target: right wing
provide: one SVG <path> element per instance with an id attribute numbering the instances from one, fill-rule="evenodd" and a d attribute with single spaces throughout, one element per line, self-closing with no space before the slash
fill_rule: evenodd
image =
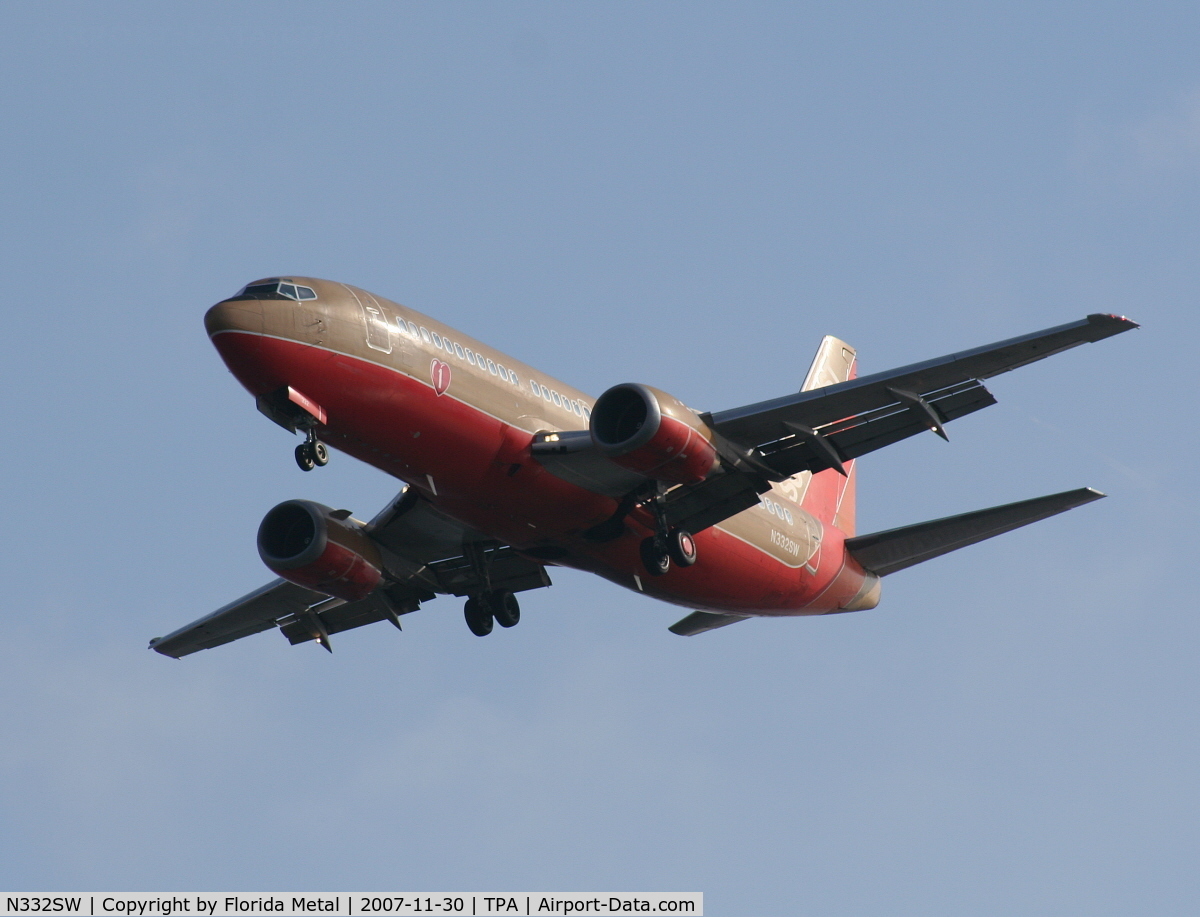
<path id="1" fill-rule="evenodd" d="M 1088 342 L 1094 342 L 1139 326 L 1120 316 L 1093 314 L 1084 319 L 955 354 L 763 402 L 711 414 L 705 418 L 717 433 L 785 479 L 803 470 L 816 471 L 831 468 L 927 429 L 944 436 L 943 425 L 996 402 L 980 381 Z"/>
<path id="2" fill-rule="evenodd" d="M 816 473 L 833 468 L 845 475 L 844 463 L 929 429 L 945 438 L 944 424 L 995 403 L 995 399 L 980 381 L 1088 342 L 1093 342 L 1136 328 L 1137 324 L 1124 317 L 1092 313 L 1084 319 L 939 358 L 833 384 L 822 384 L 833 373 L 817 371 L 838 357 L 841 345 L 846 369 L 854 361 L 853 351 L 834 338 L 826 338 L 803 391 L 787 396 L 701 416 L 712 431 L 723 468 L 702 482 L 670 489 L 664 500 L 667 523 L 698 532 L 755 505 L 774 481 L 782 481 L 804 471 Z M 646 480 L 636 477 L 608 462 L 589 447 L 586 430 L 549 435 L 555 442 L 534 442 L 534 455 L 555 473 L 609 496 L 621 496 L 630 505 L 648 492 Z M 616 517 L 613 525 L 597 526 L 598 537 L 621 531 Z"/>

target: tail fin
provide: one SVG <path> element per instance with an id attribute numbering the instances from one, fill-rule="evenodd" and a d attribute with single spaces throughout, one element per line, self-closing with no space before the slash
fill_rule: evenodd
<path id="1" fill-rule="evenodd" d="M 825 524 L 831 524 L 848 536 L 855 535 L 856 493 L 856 461 L 844 462 L 846 477 L 831 469 L 815 474 L 804 472 L 792 479 L 800 493 L 799 501 L 803 508 Z M 828 335 L 823 338 L 807 374 L 801 391 L 808 391 L 854 379 L 857 374 L 857 361 L 855 349 L 840 339 Z"/>
<path id="2" fill-rule="evenodd" d="M 823 338 L 807 374 L 801 391 L 808 391 L 850 380 L 856 377 L 856 351 L 849 345 L 837 338 L 828 335 Z"/>
<path id="3" fill-rule="evenodd" d="M 1101 498 L 1105 495 L 1089 487 L 1032 499 L 849 539 L 845 543 L 846 550 L 867 570 L 883 576 Z"/>

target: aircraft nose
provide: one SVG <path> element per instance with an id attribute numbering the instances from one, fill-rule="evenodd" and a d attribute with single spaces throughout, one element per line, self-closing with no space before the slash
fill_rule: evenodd
<path id="1" fill-rule="evenodd" d="M 222 301 L 210 308 L 205 315 L 205 325 L 208 335 L 213 338 L 224 332 L 240 332 L 261 335 L 264 331 L 264 315 L 261 301 L 255 300 Z"/>

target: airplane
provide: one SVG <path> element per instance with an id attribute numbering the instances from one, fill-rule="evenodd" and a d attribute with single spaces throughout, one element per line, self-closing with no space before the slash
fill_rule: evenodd
<path id="1" fill-rule="evenodd" d="M 521 620 L 517 593 L 552 585 L 547 567 L 564 566 L 595 573 L 625 588 L 690 610 L 668 630 L 687 637 L 757 617 L 833 614 L 871 609 L 880 601 L 881 577 L 1105 496 L 1083 488 L 860 536 L 855 527 L 857 464 L 861 456 L 924 431 L 946 438 L 945 425 L 996 402 L 982 380 L 1075 347 L 1139 327 L 1126 317 L 1102 314 L 920 363 L 859 377 L 855 348 L 832 336 L 823 337 L 800 391 L 746 406 L 708 412 L 694 410 L 664 391 L 641 383 L 618 383 L 596 399 L 421 313 L 347 284 L 313 278 L 280 276 L 254 281 L 206 311 L 205 328 L 223 361 L 266 417 L 302 439 L 294 459 L 305 472 L 329 462 L 331 446 L 404 482 L 399 495 L 368 522 L 311 500 L 287 500 L 267 512 L 258 531 L 258 552 L 277 580 L 149 644 L 151 649 L 174 659 L 276 627 L 292 644 L 315 642 L 332 652 L 330 635 L 385 620 L 400 628 L 402 618 L 441 594 L 463 598 L 466 624 L 478 637 Z"/>

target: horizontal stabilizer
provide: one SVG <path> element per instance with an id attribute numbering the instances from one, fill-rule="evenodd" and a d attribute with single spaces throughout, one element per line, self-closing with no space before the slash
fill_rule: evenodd
<path id="1" fill-rule="evenodd" d="M 1102 498 L 1106 495 L 1089 487 L 1041 497 L 853 538 L 846 540 L 845 548 L 865 569 L 884 576 L 947 553 Z"/>
<path id="2" fill-rule="evenodd" d="M 669 631 L 677 635 L 690 636 L 746 620 L 748 616 L 721 614 L 696 611 L 669 627 Z"/>

